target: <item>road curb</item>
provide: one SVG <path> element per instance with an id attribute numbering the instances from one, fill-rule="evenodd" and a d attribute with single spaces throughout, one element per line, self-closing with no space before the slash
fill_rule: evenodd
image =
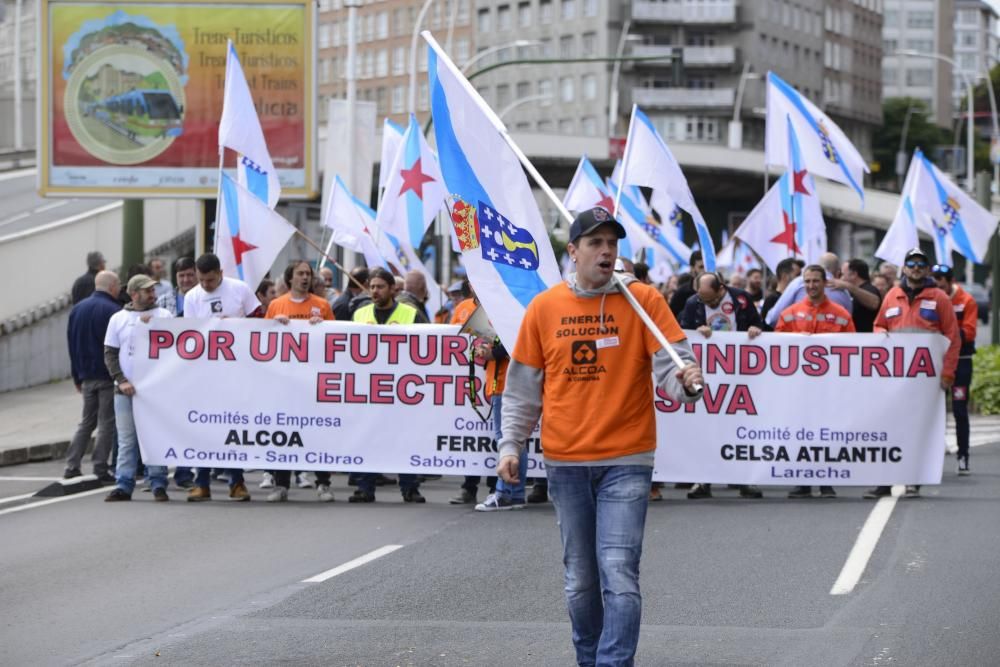
<path id="1" fill-rule="evenodd" d="M 45 443 L 12 448 L 0 451 L 0 467 L 47 460 L 59 459 L 65 456 L 70 444 L 68 440 Z"/>
<path id="2" fill-rule="evenodd" d="M 46 498 L 61 497 L 83 492 L 99 488 L 103 486 L 95 475 L 84 475 L 68 479 L 60 480 L 52 483 L 35 493 L 33 497 L 42 497 Z"/>

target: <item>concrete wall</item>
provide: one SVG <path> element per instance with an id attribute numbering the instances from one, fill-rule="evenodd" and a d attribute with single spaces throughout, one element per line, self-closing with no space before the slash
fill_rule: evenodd
<path id="1" fill-rule="evenodd" d="M 71 369 L 67 346 L 66 333 L 70 308 L 64 305 L 60 310 L 12 333 L 0 335 L 0 392 L 38 385 L 69 377 Z"/>

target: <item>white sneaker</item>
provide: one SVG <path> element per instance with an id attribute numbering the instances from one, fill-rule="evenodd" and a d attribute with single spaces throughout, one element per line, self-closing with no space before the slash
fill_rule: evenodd
<path id="1" fill-rule="evenodd" d="M 274 491 L 267 495 L 265 500 L 272 503 L 279 502 L 286 502 L 288 499 L 288 489 L 281 487 L 276 487 Z"/>
<path id="2" fill-rule="evenodd" d="M 525 504 L 523 500 L 517 501 L 497 493 L 493 493 L 488 496 L 485 501 L 476 505 L 474 509 L 481 512 L 502 511 L 515 510 L 524 508 Z"/>
<path id="3" fill-rule="evenodd" d="M 265 489 L 274 488 L 275 484 L 275 480 L 273 475 L 269 472 L 262 472 L 262 478 L 258 488 Z"/>
<path id="4" fill-rule="evenodd" d="M 329 484 L 321 484 L 317 486 L 318 498 L 319 502 L 334 502 L 335 498 L 332 490 Z"/>
<path id="5" fill-rule="evenodd" d="M 313 488 L 313 483 L 306 472 L 296 473 L 296 487 L 304 489 Z"/>

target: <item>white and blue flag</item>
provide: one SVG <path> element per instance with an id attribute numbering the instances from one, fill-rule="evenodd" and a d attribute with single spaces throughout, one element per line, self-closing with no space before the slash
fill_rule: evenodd
<path id="1" fill-rule="evenodd" d="M 275 206 L 280 198 L 281 190 L 279 179 L 269 153 L 263 132 L 246 79 L 234 46 L 230 40 L 228 44 L 222 117 L 220 121 L 218 137 L 220 156 L 225 147 L 237 152 L 237 175 L 239 183 L 271 208 Z"/>
<path id="2" fill-rule="evenodd" d="M 427 31 L 422 35 L 429 45 L 428 56 L 431 108 L 441 172 L 451 199 L 450 217 L 460 247 L 462 263 L 481 303 L 504 345 L 513 350 L 525 308 L 535 296 L 560 281 L 559 265 L 552 250 L 547 231 L 519 159 L 505 139 L 505 127 Z"/>
<path id="3" fill-rule="evenodd" d="M 217 252 L 224 276 L 241 280 L 255 290 L 271 268 L 275 260 L 295 231 L 295 227 L 239 183 L 226 174 L 222 172 L 217 227 Z"/>
<path id="4" fill-rule="evenodd" d="M 369 267 L 380 266 L 389 270 L 390 264 L 379 248 L 375 236 L 375 211 L 351 193 L 338 174 L 330 193 L 330 198 L 323 224 L 332 230 L 332 242 L 345 248 L 363 254 Z M 395 257 L 394 251 L 390 256 Z"/>
<path id="5" fill-rule="evenodd" d="M 405 130 L 399 125 L 386 117 L 383 126 L 381 152 L 379 171 L 379 187 L 384 188 L 388 179 L 392 166 L 401 144 Z"/>
<path id="6" fill-rule="evenodd" d="M 788 118 L 798 137 L 805 166 L 811 173 L 848 185 L 857 192 L 863 204 L 863 175 L 869 171 L 864 159 L 840 128 L 811 102 L 773 72 L 767 74 L 766 107 L 765 166 L 783 166 L 790 169 L 790 137 Z"/>

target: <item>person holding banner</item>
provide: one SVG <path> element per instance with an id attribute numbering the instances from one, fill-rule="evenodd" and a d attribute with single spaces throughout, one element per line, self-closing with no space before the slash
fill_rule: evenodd
<path id="1" fill-rule="evenodd" d="M 371 325 L 403 325 L 428 322 L 421 313 L 409 305 L 397 302 L 394 296 L 395 284 L 394 276 L 384 267 L 375 267 L 369 270 L 368 289 L 373 302 L 355 311 L 353 318 L 354 322 Z M 359 473 L 357 477 L 357 488 L 348 501 L 352 503 L 371 503 L 375 501 L 375 491 L 379 473 Z M 427 500 L 419 493 L 419 481 L 417 475 L 402 473 L 397 476 L 404 503 L 423 503 Z"/>
<path id="2" fill-rule="evenodd" d="M 961 342 L 956 316 L 950 299 L 929 276 L 929 261 L 926 254 L 918 246 L 907 252 L 904 259 L 903 277 L 898 285 L 891 288 L 884 298 L 874 324 L 874 332 L 914 332 L 931 331 L 946 336 L 950 343 L 944 357 L 940 375 L 940 387 L 947 392 L 954 384 Z M 879 486 L 869 490 L 864 494 L 864 498 L 873 499 L 891 495 L 891 486 Z M 920 485 L 906 485 L 905 497 L 919 497 Z"/>
<path id="3" fill-rule="evenodd" d="M 750 294 L 742 289 L 726 285 L 718 273 L 711 272 L 703 272 L 694 279 L 695 294 L 688 299 L 679 319 L 681 328 L 687 330 L 696 330 L 706 338 L 710 337 L 713 331 L 729 331 L 746 332 L 751 340 L 762 334 L 763 323 Z M 711 483 L 697 483 L 687 494 L 688 499 L 703 499 L 712 497 Z M 738 485 L 739 493 L 742 498 L 759 499 L 763 497 L 763 493 L 758 487 L 751 485 Z"/>
<path id="4" fill-rule="evenodd" d="M 618 288 L 613 272 L 619 239 L 626 237 L 625 228 L 605 209 L 598 207 L 580 213 L 570 226 L 568 250 L 577 272 L 530 300 L 508 365 L 497 473 L 506 483 L 518 483 L 520 452 L 543 411 L 541 439 L 551 494 L 562 538 L 566 597 L 577 661 L 580 665 L 633 665 L 641 619 L 639 565 L 656 442 L 653 377 L 657 386 L 682 403 L 699 401 L 704 380 L 685 336 L 657 290 L 621 275 L 622 282 L 687 365 L 680 369 Z"/>
<path id="5" fill-rule="evenodd" d="M 220 259 L 214 254 L 206 252 L 196 260 L 195 265 L 198 284 L 185 294 L 183 311 L 186 318 L 235 317 L 250 317 L 260 312 L 260 304 L 251 287 L 239 280 L 223 276 Z M 189 492 L 187 500 L 191 502 L 211 501 L 210 480 L 211 468 L 198 468 L 195 485 Z M 244 481 L 243 471 L 239 469 L 226 469 L 221 472 L 227 475 L 230 489 L 229 495 L 232 500 L 244 502 L 251 500 Z"/>
<path id="6" fill-rule="evenodd" d="M 802 282 L 806 291 L 806 297 L 801 301 L 785 309 L 779 316 L 775 331 L 781 332 L 811 334 L 824 333 L 852 333 L 856 332 L 851 316 L 844 308 L 830 301 L 825 294 L 827 275 L 823 266 L 815 264 L 804 267 L 802 274 Z M 788 498 L 812 498 L 812 486 L 795 486 L 789 493 Z M 836 498 L 836 493 L 832 486 L 819 486 L 820 497 L 829 499 Z"/>
<path id="7" fill-rule="evenodd" d="M 283 278 L 290 289 L 286 294 L 274 299 L 269 305 L 265 317 L 286 325 L 292 320 L 306 320 L 313 325 L 334 319 L 330 304 L 325 298 L 310 291 L 314 280 L 312 265 L 304 260 L 293 261 L 286 267 Z M 291 478 L 291 470 L 275 470 L 270 472 L 274 480 L 274 489 L 266 498 L 266 502 L 287 502 Z M 330 485 L 332 473 L 324 471 L 315 471 L 318 498 L 322 502 L 334 502 L 334 496 Z"/>
<path id="8" fill-rule="evenodd" d="M 936 265 L 932 267 L 933 277 L 938 287 L 950 297 L 959 326 L 961 345 L 956 369 L 955 382 L 951 388 L 952 408 L 956 426 L 957 454 L 957 474 L 962 477 L 971 474 L 969 462 L 969 436 L 968 397 L 971 386 L 973 369 L 972 359 L 975 353 L 975 343 L 977 330 L 978 306 L 974 298 L 959 285 L 954 282 L 952 267 L 945 265 Z"/>
<path id="9" fill-rule="evenodd" d="M 131 501 L 139 459 L 139 447 L 133 412 L 132 398 L 137 391 L 131 381 L 134 350 L 133 337 L 136 325 L 140 322 L 147 323 L 153 318 L 172 318 L 172 314 L 165 309 L 156 306 L 155 281 L 147 275 L 137 275 L 128 280 L 127 291 L 131 300 L 123 309 L 116 312 L 109 320 L 104 341 L 104 362 L 115 386 L 114 409 L 118 440 L 118 451 L 116 469 L 116 486 L 105 498 L 105 502 Z M 147 465 L 147 473 L 154 500 L 160 502 L 169 501 L 166 490 L 167 482 L 167 467 L 160 465 Z"/>

